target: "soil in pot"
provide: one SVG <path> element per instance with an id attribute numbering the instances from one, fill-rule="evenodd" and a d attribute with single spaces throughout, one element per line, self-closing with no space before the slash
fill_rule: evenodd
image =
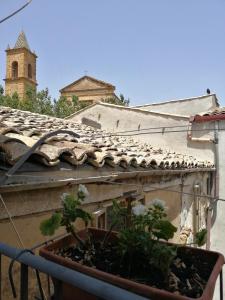
<path id="1" fill-rule="evenodd" d="M 216 260 L 213 256 L 210 261 L 200 254 L 192 257 L 190 248 L 180 247 L 178 250 L 177 256 L 173 261 L 171 265 L 169 275 L 166 281 L 160 270 L 148 264 L 144 256 L 137 253 L 133 254 L 132 258 L 127 257 L 119 258 L 116 249 L 116 241 L 109 242 L 103 247 L 100 241 L 93 240 L 92 243 L 93 247 L 88 250 L 79 246 L 72 246 L 61 249 L 57 249 L 54 253 L 68 259 L 111 274 L 132 280 L 136 282 L 172 292 L 179 295 L 183 295 L 192 298 L 199 298 L 202 294 L 216 261 Z M 132 266 L 130 263 L 130 259 L 132 259 Z"/>

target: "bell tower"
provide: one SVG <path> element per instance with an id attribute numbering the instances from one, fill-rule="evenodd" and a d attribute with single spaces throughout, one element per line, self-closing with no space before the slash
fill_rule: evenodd
<path id="1" fill-rule="evenodd" d="M 7 58 L 6 69 L 5 88 L 5 94 L 12 96 L 16 92 L 21 100 L 25 98 L 27 89 L 31 88 L 35 90 L 37 85 L 36 78 L 36 61 L 37 57 L 35 53 L 31 51 L 29 46 L 24 32 L 22 31 L 19 35 L 16 43 L 13 49 L 8 46 L 6 53 Z"/>

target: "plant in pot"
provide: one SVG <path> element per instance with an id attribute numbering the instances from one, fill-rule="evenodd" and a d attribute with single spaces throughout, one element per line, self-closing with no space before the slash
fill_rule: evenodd
<path id="1" fill-rule="evenodd" d="M 43 235 L 52 235 L 59 226 L 65 226 L 70 235 L 41 249 L 39 254 L 46 258 L 68 267 L 116 285 L 152 299 L 186 300 L 191 299 L 212 300 L 216 280 L 222 268 L 225 259 L 221 254 L 191 247 L 168 243 L 168 239 L 172 239 L 177 229 L 167 218 L 165 204 L 160 200 L 153 201 L 149 208 L 139 203 L 125 207 L 113 200 L 113 207 L 110 227 L 108 231 L 86 227 L 92 216 L 80 207 L 88 191 L 84 186 L 80 186 L 77 195 L 64 194 L 62 203 L 63 207 L 62 212 L 55 213 L 50 219 L 42 222 L 40 227 Z M 63 297 L 67 300 L 73 299 L 75 292 L 79 299 L 92 300 L 97 298 L 70 286 L 64 286 Z M 206 236 L 206 230 L 204 229 L 197 233 L 194 239 L 194 245 L 202 246 L 205 242 Z M 74 223 L 79 218 L 84 221 L 85 229 L 77 232 Z M 112 231 L 119 223 L 121 229 L 116 232 Z"/>

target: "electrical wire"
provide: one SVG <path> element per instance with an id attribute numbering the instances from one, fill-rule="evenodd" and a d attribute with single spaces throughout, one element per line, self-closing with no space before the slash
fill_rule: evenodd
<path id="1" fill-rule="evenodd" d="M 193 193 L 190 193 L 181 191 L 171 190 L 167 188 L 161 188 L 148 186 L 151 190 L 148 191 L 148 192 L 160 190 L 158 191 L 165 191 L 177 193 L 187 195 L 193 196 L 197 196 L 203 198 L 207 198 L 211 200 L 220 201 L 224 201 L 225 203 L 225 199 L 221 198 L 217 198 L 212 196 L 206 195 L 201 195 L 199 194 L 197 195 Z M 123 183 L 107 181 L 99 181 L 101 182 L 109 184 L 119 185 L 130 186 L 142 187 L 143 188 L 147 185 L 145 184 L 135 184 Z"/>
<path id="2" fill-rule="evenodd" d="M 74 178 L 70 178 L 64 183 L 69 184 L 79 184 L 75 182 L 73 182 L 74 180 L 79 181 L 79 180 L 82 181 L 82 184 L 91 184 L 91 181 L 89 180 L 97 180 L 96 182 L 97 183 L 105 183 L 115 185 L 131 186 L 142 187 L 140 188 L 146 187 L 146 184 L 125 183 L 112 181 L 108 180 L 98 180 L 102 178 L 102 176 L 99 176 L 97 177 L 92 178 L 94 177 L 77 178 L 79 177 Z M 167 191 L 182 194 L 193 196 L 195 196 L 195 194 L 193 193 L 184 192 L 173 190 L 171 190 L 167 188 L 155 188 L 150 185 L 151 186 L 148 185 L 149 189 L 150 187 L 153 192 L 154 190 Z M 224 201 L 225 203 L 225 199 L 221 198 L 214 197 L 209 195 L 197 195 L 198 197 L 207 198 L 213 200 L 220 201 Z M 43 180 L 43 176 L 37 175 L 29 175 L 30 178 L 30 176 L 33 178 L 42 178 Z M 20 176 L 22 177 L 24 176 L 19 174 L 14 176 L 18 177 Z M 84 181 L 86 180 L 87 182 Z M 50 181 L 53 182 L 55 181 Z"/>
<path id="3" fill-rule="evenodd" d="M 93 134 L 91 136 L 92 138 L 96 138 L 115 137 L 129 137 L 142 135 L 151 134 L 163 134 L 163 135 L 167 133 L 177 133 L 182 132 L 182 133 L 186 132 L 187 133 L 197 132 L 212 131 L 214 132 L 214 129 L 210 128 L 194 129 L 176 130 L 166 130 L 167 127 L 159 127 L 163 130 L 158 131 L 142 132 L 134 133 L 130 134 L 106 133 L 104 136 L 104 133 L 98 134 L 99 133 Z M 90 136 L 81 134 L 80 137 L 84 138 L 85 137 L 89 137 L 90 139 Z M 217 131 L 225 131 L 225 128 L 219 128 L 221 129 L 217 129 Z M 170 128 L 176 128 L 179 126 L 173 126 Z"/>
<path id="4" fill-rule="evenodd" d="M 0 20 L 0 24 L 9 19 L 18 13 L 31 3 L 32 0 L 27 0 L 29 1 L 20 8 L 15 11 L 6 17 Z"/>

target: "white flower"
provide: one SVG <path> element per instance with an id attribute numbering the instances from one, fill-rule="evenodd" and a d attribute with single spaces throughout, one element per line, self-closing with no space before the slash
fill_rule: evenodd
<path id="1" fill-rule="evenodd" d="M 85 185 L 79 184 L 78 190 L 78 194 L 82 195 L 84 198 L 88 197 L 89 195 L 89 193 Z"/>
<path id="2" fill-rule="evenodd" d="M 133 207 L 132 206 L 132 211 L 134 215 L 138 216 L 140 215 L 144 215 L 146 212 L 146 206 L 142 204 L 139 204 L 137 205 Z"/>
<path id="3" fill-rule="evenodd" d="M 163 210 L 166 210 L 167 208 L 165 204 L 165 201 L 164 201 L 160 199 L 154 199 L 153 201 L 152 199 L 151 205 L 155 207 L 157 207 Z"/>
<path id="4" fill-rule="evenodd" d="M 68 193 L 63 193 L 61 197 L 61 201 L 64 202 L 65 200 L 69 195 Z"/>

